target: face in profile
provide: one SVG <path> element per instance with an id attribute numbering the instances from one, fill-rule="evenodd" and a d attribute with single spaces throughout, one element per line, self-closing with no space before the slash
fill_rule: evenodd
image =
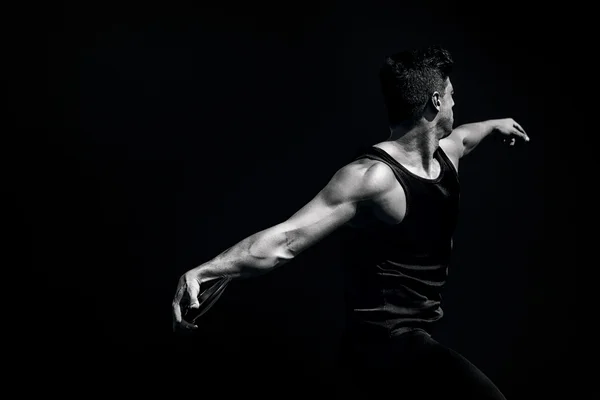
<path id="1" fill-rule="evenodd" d="M 438 126 L 441 128 L 443 136 L 441 137 L 446 137 L 452 133 L 454 121 L 453 116 L 453 111 L 454 101 L 453 97 L 454 91 L 453 86 L 450 80 L 451 79 L 447 79 L 446 86 L 444 94 L 440 99 L 440 104 L 438 118 Z"/>

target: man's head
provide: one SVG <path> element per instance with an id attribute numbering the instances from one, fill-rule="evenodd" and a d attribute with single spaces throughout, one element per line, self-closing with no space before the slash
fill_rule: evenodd
<path id="1" fill-rule="evenodd" d="M 449 77 L 454 62 L 449 52 L 441 47 L 432 46 L 425 48 L 405 51 L 387 57 L 380 71 L 380 79 L 384 98 L 387 108 L 390 125 L 393 127 L 401 125 L 410 128 L 424 120 L 439 128 L 441 136 L 447 136 L 452 131 L 453 123 L 453 89 Z"/>

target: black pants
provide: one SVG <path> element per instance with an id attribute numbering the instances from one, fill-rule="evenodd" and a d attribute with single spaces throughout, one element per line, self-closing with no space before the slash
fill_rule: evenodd
<path id="1" fill-rule="evenodd" d="M 506 400 L 503 395 L 490 379 L 464 357 L 434 340 L 430 335 L 422 331 L 413 331 L 394 338 L 380 340 L 353 340 L 346 345 L 343 359 L 344 364 L 342 369 L 346 370 L 341 389 L 345 398 L 383 398 L 408 399 L 451 399 Z"/>

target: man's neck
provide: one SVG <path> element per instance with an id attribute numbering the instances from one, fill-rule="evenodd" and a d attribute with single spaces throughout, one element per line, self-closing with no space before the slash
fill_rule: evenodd
<path id="1" fill-rule="evenodd" d="M 422 168 L 425 172 L 430 172 L 434 161 L 434 154 L 439 146 L 439 141 L 436 127 L 418 125 L 408 129 L 402 127 L 398 127 L 391 129 L 391 135 L 388 141 L 405 163 L 417 168 Z"/>

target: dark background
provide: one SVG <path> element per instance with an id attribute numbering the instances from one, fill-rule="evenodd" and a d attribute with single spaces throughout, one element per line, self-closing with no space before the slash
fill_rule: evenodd
<path id="1" fill-rule="evenodd" d="M 463 354 L 495 381 L 508 398 L 541 398 L 567 390 L 568 351 L 576 324 L 569 310 L 575 298 L 575 275 L 559 273 L 576 260 L 569 255 L 574 236 L 565 230 L 570 224 L 549 184 L 567 173 L 550 162 L 551 146 L 558 145 L 561 77 L 561 36 L 539 26 L 556 15 L 549 7 L 534 15 L 509 2 L 488 9 L 428 1 L 407 5 L 400 2 L 260 1 L 209 6 L 176 1 L 162 4 L 66 2 L 41 9 L 19 9 L 8 47 L 15 67 L 9 76 L 9 109 L 16 135 L 6 135 L 2 161 L 8 189 L 6 226 L 12 234 L 6 250 L 24 267 L 6 285 L 18 291 L 18 304 L 24 304 L 26 321 L 16 329 L 22 353 L 30 354 L 46 375 L 102 366 L 104 378 L 115 368 L 142 360 L 156 372 L 193 364 L 203 371 L 260 370 L 262 364 L 284 371 L 302 370 L 313 378 L 335 379 L 336 352 L 343 329 L 340 271 L 333 239 L 322 243 L 291 264 L 264 277 L 234 283 L 206 317 L 201 331 L 192 337 L 178 337 L 171 333 L 170 302 L 180 275 L 252 233 L 284 220 L 311 199 L 359 147 L 387 139 L 387 125 L 376 75 L 385 55 L 411 47 L 440 43 L 449 49 L 455 58 L 455 125 L 491 118 L 514 117 L 533 139 L 529 145 L 510 149 L 489 138 L 461 163 L 462 209 L 455 241 L 454 261 L 444 295 L 446 316 L 435 333 L 438 340 Z"/>

